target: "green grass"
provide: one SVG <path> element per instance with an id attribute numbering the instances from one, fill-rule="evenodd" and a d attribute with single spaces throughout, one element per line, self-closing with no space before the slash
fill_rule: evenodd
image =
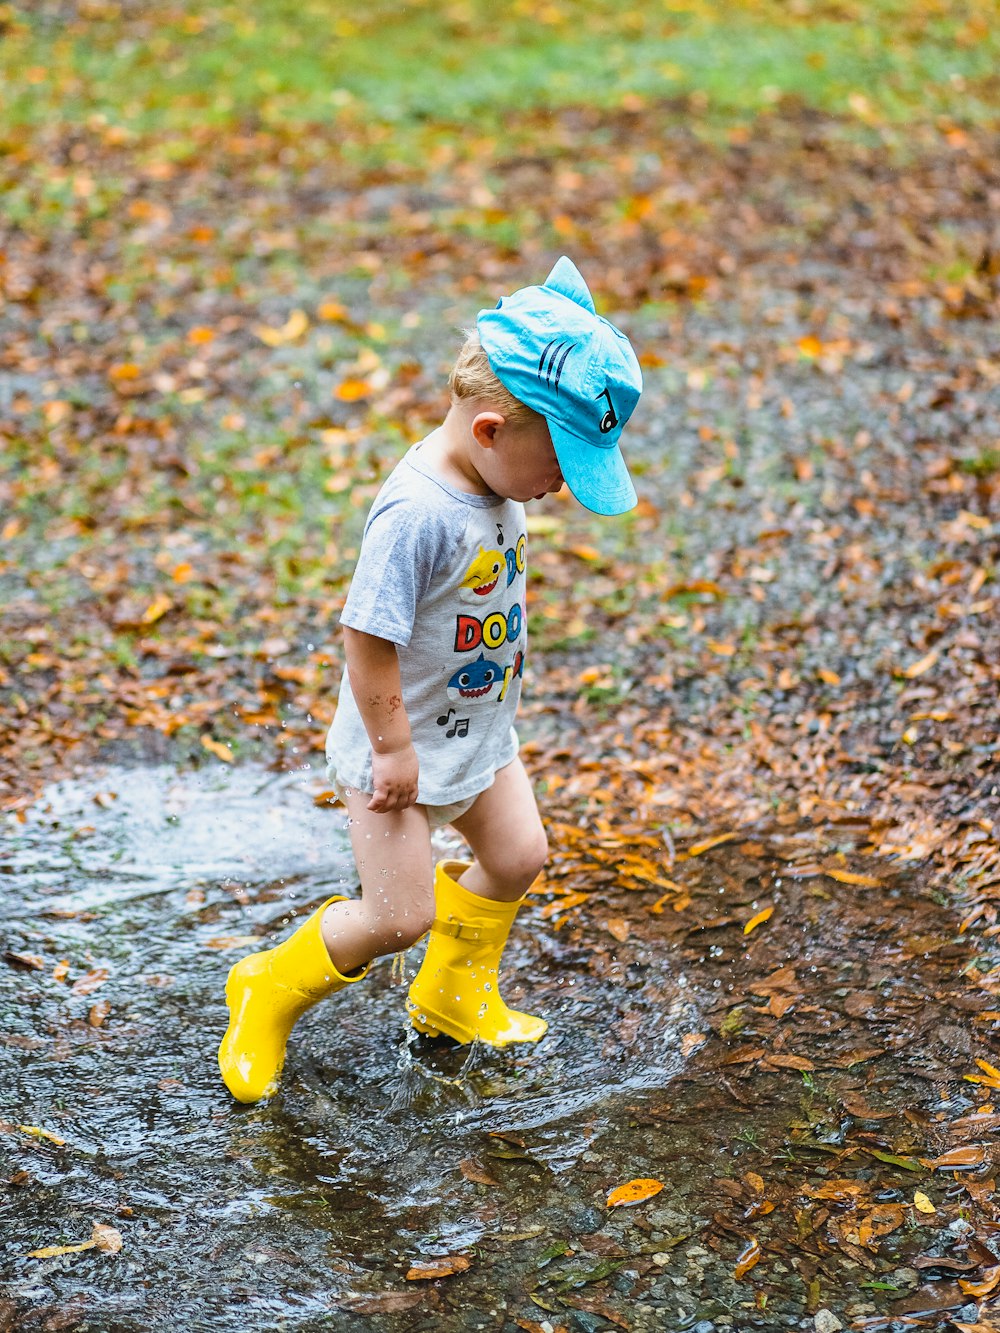
<path id="1" fill-rule="evenodd" d="M 608 107 L 635 97 L 659 98 L 698 94 L 698 112 L 751 116 L 787 94 L 827 111 L 899 121 L 941 114 L 979 119 L 997 114 L 988 89 L 1000 60 L 1000 28 L 987 1 L 829 0 L 657 3 L 625 8 L 611 0 L 517 0 L 500 11 L 481 0 L 383 0 L 350 8 L 325 0 L 259 0 L 251 7 L 224 0 L 176 0 L 171 5 L 150 3 L 129 14 L 111 0 L 82 0 L 76 21 L 58 23 L 43 4 L 7 4 L 8 25 L 0 50 L 0 122 L 8 127 L 100 117 L 133 133 L 190 133 L 202 126 L 364 119 L 394 129 L 436 121 L 462 123 L 473 134 L 498 131 L 510 111 L 580 103 Z M 405 145 L 388 135 L 385 151 L 404 152 Z"/>

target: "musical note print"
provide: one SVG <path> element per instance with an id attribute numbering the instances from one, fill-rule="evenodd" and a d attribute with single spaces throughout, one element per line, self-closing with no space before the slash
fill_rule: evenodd
<path id="1" fill-rule="evenodd" d="M 438 716 L 436 725 L 447 727 L 451 721 L 452 717 L 455 716 L 455 721 L 445 733 L 445 738 L 466 737 L 468 734 L 470 718 L 457 718 L 454 708 L 450 708 L 446 716 Z"/>

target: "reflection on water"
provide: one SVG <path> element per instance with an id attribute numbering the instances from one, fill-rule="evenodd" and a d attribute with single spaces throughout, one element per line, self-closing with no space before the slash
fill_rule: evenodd
<path id="1" fill-rule="evenodd" d="M 245 767 L 180 775 L 168 768 L 110 769 L 56 785 L 19 821 L 7 822 L 0 864 L 5 889 L 0 906 L 7 965 L 0 969 L 0 1010 L 4 1178 L 24 1172 L 7 1201 L 0 1250 L 5 1299 L 25 1328 L 70 1309 L 77 1328 L 304 1329 L 337 1308 L 363 1311 L 367 1292 L 391 1326 L 393 1293 L 416 1294 L 402 1279 L 415 1257 L 499 1244 L 493 1263 L 462 1278 L 500 1317 L 498 1275 L 530 1236 L 603 1220 L 594 1207 L 606 1183 L 592 1164 L 616 1142 L 630 1169 L 643 1150 L 627 1148 L 631 1107 L 681 1068 L 680 1034 L 697 1026 L 693 998 L 654 951 L 632 948 L 628 967 L 603 950 L 598 972 L 587 939 L 570 944 L 525 911 L 507 949 L 505 995 L 548 1017 L 551 1032 L 539 1046 L 512 1050 L 458 1049 L 416 1037 L 405 1021 L 404 994 L 421 952 L 412 950 L 400 979 L 385 959 L 368 980 L 308 1012 L 293 1034 L 280 1095 L 268 1104 L 243 1108 L 232 1101 L 219 1080 L 214 1052 L 227 1022 L 222 987 L 232 961 L 334 892 L 357 892 L 343 812 L 315 807 L 316 774 L 279 774 Z M 95 1221 L 117 1227 L 125 1243 L 119 1256 L 88 1253 L 44 1260 L 25 1258 L 31 1249 L 86 1240 Z M 425 1286 L 400 1327 L 441 1326 L 440 1297 Z M 66 1143 L 26 1135 L 20 1125 L 36 1126 Z"/>

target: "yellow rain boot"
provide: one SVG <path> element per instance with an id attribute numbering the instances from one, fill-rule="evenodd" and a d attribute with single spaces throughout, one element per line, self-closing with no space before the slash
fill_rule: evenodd
<path id="1" fill-rule="evenodd" d="M 537 1042 L 547 1030 L 546 1020 L 509 1008 L 498 993 L 498 964 L 521 901 L 499 902 L 476 895 L 456 881 L 470 863 L 445 860 L 437 865 L 435 880 L 436 917 L 431 928 L 425 958 L 409 990 L 407 1006 L 414 1028 L 432 1037 L 444 1033 L 463 1045 L 476 1038 L 499 1048 L 516 1042 Z"/>
<path id="2" fill-rule="evenodd" d="M 226 997 L 231 1020 L 217 1055 L 224 1083 L 237 1100 L 248 1104 L 274 1095 L 284 1061 L 286 1042 L 297 1019 L 320 1000 L 367 975 L 368 964 L 345 977 L 335 968 L 323 940 L 321 924 L 326 907 L 345 898 L 343 894 L 329 898 L 286 940 L 272 949 L 264 950 L 238 961 L 231 969 L 226 984 Z"/>

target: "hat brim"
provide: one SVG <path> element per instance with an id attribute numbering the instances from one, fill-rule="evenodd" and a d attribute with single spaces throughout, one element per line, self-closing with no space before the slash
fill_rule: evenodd
<path id="1" fill-rule="evenodd" d="M 550 419 L 548 423 L 550 435 L 563 478 L 575 498 L 587 509 L 604 516 L 615 516 L 631 510 L 637 504 L 637 495 L 619 446 L 603 448 L 589 444 Z"/>

